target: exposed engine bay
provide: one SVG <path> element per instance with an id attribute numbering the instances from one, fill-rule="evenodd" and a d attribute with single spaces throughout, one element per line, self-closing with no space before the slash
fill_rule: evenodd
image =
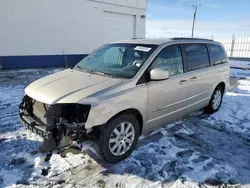
<path id="1" fill-rule="evenodd" d="M 51 151 L 63 148 L 72 144 L 72 141 L 77 141 L 85 136 L 87 131 L 85 128 L 85 124 L 87 120 L 91 106 L 90 105 L 76 104 L 58 104 L 50 105 L 42 103 L 31 98 L 27 95 L 25 95 L 21 103 L 19 108 L 20 112 L 19 116 L 21 121 L 25 128 L 35 133 L 44 138 L 44 142 L 43 151 Z"/>

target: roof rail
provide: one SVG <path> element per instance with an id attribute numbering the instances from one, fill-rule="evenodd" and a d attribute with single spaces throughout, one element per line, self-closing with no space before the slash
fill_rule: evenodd
<path id="1" fill-rule="evenodd" d="M 170 39 L 175 40 L 199 40 L 210 41 L 214 41 L 211 39 L 198 38 L 194 38 L 182 37 L 175 37 Z"/>

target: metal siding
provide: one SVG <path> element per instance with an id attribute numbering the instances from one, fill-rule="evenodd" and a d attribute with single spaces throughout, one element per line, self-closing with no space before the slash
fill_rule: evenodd
<path id="1" fill-rule="evenodd" d="M 37 67 L 64 66 L 63 50 L 68 57 L 73 57 L 72 61 L 74 65 L 79 59 L 73 59 L 79 55 L 76 54 L 88 54 L 103 44 L 103 40 L 113 40 L 126 39 L 134 37 L 145 37 L 145 20 L 140 17 L 146 14 L 146 0 L 77 0 L 73 3 L 65 0 L 56 0 L 52 1 L 48 0 L 38 1 L 29 0 L 15 1 L 15 7 L 12 0 L 0 0 L 0 23 L 1 27 L 0 38 L 0 67 L 7 68 Z M 109 26 L 105 27 L 104 10 L 115 12 L 122 14 L 114 14 L 114 18 Z"/>
<path id="2" fill-rule="evenodd" d="M 118 5 L 122 5 L 126 6 L 127 4 L 127 0 L 116 0 L 116 2 Z"/>
<path id="3" fill-rule="evenodd" d="M 124 14 L 109 12 L 105 11 L 104 13 L 103 22 L 103 44 L 118 40 L 122 40 L 134 38 L 135 32 L 135 16 L 133 15 Z"/>
<path id="4" fill-rule="evenodd" d="M 116 0 L 105 0 L 102 2 L 107 3 L 116 4 Z"/>
<path id="5" fill-rule="evenodd" d="M 147 5 L 147 0 L 93 0 L 96 1 L 106 3 L 108 3 L 118 5 L 132 7 L 136 8 L 145 9 L 146 11 Z"/>
<path id="6" fill-rule="evenodd" d="M 138 4 L 138 8 L 145 9 L 147 8 L 147 0 L 137 0 Z"/>
<path id="7" fill-rule="evenodd" d="M 138 3 L 137 1 L 133 0 L 127 0 L 127 5 L 133 7 L 137 7 Z"/>

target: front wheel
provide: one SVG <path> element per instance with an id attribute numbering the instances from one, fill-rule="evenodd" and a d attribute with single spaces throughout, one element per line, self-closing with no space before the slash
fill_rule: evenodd
<path id="1" fill-rule="evenodd" d="M 109 162 L 115 163 L 123 160 L 129 156 L 135 148 L 140 134 L 140 129 L 139 124 L 136 118 L 131 114 L 122 114 L 117 116 L 108 122 L 104 128 L 101 134 L 100 141 L 100 149 L 105 159 Z"/>
<path id="2" fill-rule="evenodd" d="M 213 94 L 208 106 L 205 109 L 206 112 L 210 113 L 214 113 L 218 111 L 221 105 L 223 98 L 223 91 L 224 93 L 223 87 L 219 86 L 217 86 Z"/>

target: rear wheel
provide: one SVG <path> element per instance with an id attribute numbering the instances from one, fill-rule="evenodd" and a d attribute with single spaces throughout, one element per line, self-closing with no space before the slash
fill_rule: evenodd
<path id="1" fill-rule="evenodd" d="M 103 130 L 101 134 L 100 141 L 100 149 L 105 159 L 110 162 L 115 163 L 120 161 L 123 160 L 129 156 L 135 148 L 140 134 L 140 129 L 139 124 L 136 118 L 131 114 L 121 114 L 116 117 L 107 123 Z"/>
<path id="2" fill-rule="evenodd" d="M 208 106 L 205 109 L 206 112 L 210 113 L 214 113 L 218 111 L 221 105 L 223 98 L 223 91 L 224 93 L 223 87 L 219 85 L 220 86 L 217 86 L 213 94 Z"/>

